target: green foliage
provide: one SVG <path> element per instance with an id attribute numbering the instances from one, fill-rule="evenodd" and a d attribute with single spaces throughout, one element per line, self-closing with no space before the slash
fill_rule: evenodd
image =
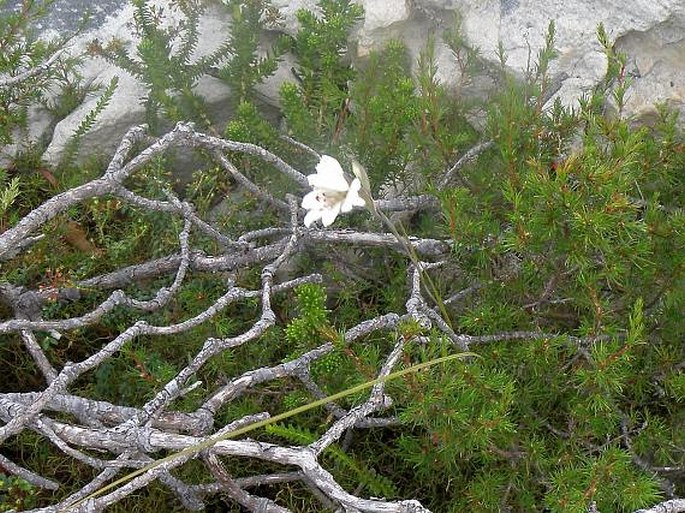
<path id="1" fill-rule="evenodd" d="M 347 114 L 348 84 L 355 76 L 354 71 L 346 57 L 348 52 L 348 32 L 355 23 L 361 19 L 363 11 L 360 6 L 347 0 L 322 0 L 320 4 L 321 16 L 317 17 L 313 12 L 302 9 L 296 15 L 301 26 L 294 39 L 292 50 L 297 60 L 296 72 L 299 84 L 284 84 L 281 89 L 282 109 L 290 131 L 295 138 L 310 144 L 335 140 Z"/>
<path id="2" fill-rule="evenodd" d="M 180 10 L 184 18 L 174 27 L 170 24 L 162 7 L 158 8 L 143 0 L 134 0 L 134 31 L 140 39 L 136 47 L 136 57 L 130 56 L 122 40 L 113 39 L 104 46 L 98 40 L 91 44 L 91 51 L 123 69 L 141 81 L 147 89 L 147 95 L 144 99 L 147 121 L 154 133 L 163 130 L 162 121 L 196 120 L 206 126 L 208 122 L 203 98 L 193 90 L 200 77 L 227 52 L 227 48 L 221 48 L 214 53 L 195 59 L 193 53 L 197 46 L 199 17 L 202 10 L 200 3 L 193 1 L 174 2 L 168 8 Z"/>
<path id="3" fill-rule="evenodd" d="M 359 110 L 355 114 L 351 122 L 355 124 L 355 135 L 354 146 L 357 150 L 359 157 L 371 171 L 370 180 L 376 189 L 386 181 L 401 178 L 412 155 L 413 147 L 405 143 L 415 123 L 418 123 L 422 112 L 415 85 L 410 75 L 406 48 L 401 42 L 391 42 L 384 50 L 370 54 L 368 65 L 360 73 L 359 79 L 355 83 L 352 93 L 359 104 Z M 382 74 L 378 74 L 379 69 L 383 70 Z"/>
<path id="4" fill-rule="evenodd" d="M 660 493 L 656 484 L 652 479 L 636 471 L 632 464 L 630 455 L 624 451 L 617 448 L 610 448 L 603 451 L 598 455 L 572 465 L 565 465 L 551 477 L 551 491 L 546 497 L 546 503 L 552 512 L 579 513 L 587 511 L 589 499 L 595 502 L 598 510 L 617 511 L 634 511 L 647 503 L 654 503 L 658 501 Z"/>
<path id="5" fill-rule="evenodd" d="M 313 342 L 317 342 L 320 338 L 322 330 L 327 326 L 328 316 L 328 311 L 325 306 L 326 300 L 326 292 L 320 285 L 314 284 L 306 284 L 299 287 L 296 292 L 297 306 L 299 312 L 299 316 L 290 322 L 285 331 L 287 340 L 291 343 L 301 347 L 306 347 L 311 346 Z"/>
<path id="6" fill-rule="evenodd" d="M 42 65 L 61 48 L 63 42 L 55 40 L 47 41 L 40 39 L 34 31 L 34 24 L 41 19 L 52 2 L 25 2 L 23 8 L 6 12 L 0 17 L 0 74 L 2 81 L 21 76 L 30 70 Z M 0 86 L 0 145 L 11 145 L 27 128 L 28 107 L 41 103 L 49 89 L 58 82 L 56 68 L 60 67 L 55 65 L 53 67 L 31 75 L 17 82 Z M 4 7 L 5 1 L 1 0 L 0 7 Z"/>
<path id="7" fill-rule="evenodd" d="M 260 57 L 259 52 L 259 34 L 266 24 L 272 24 L 278 22 L 279 12 L 273 8 L 268 0 L 231 0 L 226 4 L 232 18 L 231 32 L 227 46 L 231 51 L 231 58 L 219 69 L 219 75 L 232 89 L 236 99 L 240 102 L 251 100 L 254 94 L 254 87 L 276 71 L 279 59 L 286 49 L 288 41 L 284 36 L 279 36 L 272 46 L 271 51 Z"/>
<path id="8" fill-rule="evenodd" d="M 161 131 L 169 121 L 193 120 L 208 128 L 214 128 L 203 99 L 194 89 L 202 76 L 210 74 L 218 77 L 231 86 L 236 102 L 252 101 L 254 94 L 254 87 L 275 72 L 279 58 L 287 47 L 285 37 L 277 38 L 267 55 L 262 57 L 259 52 L 259 34 L 266 24 L 277 22 L 277 13 L 267 0 L 256 0 L 247 2 L 231 1 L 225 4 L 233 19 L 229 40 L 214 51 L 199 57 L 195 55 L 198 43 L 198 26 L 205 5 L 195 0 L 172 2 L 166 9 L 179 11 L 182 19 L 176 24 L 171 24 L 163 8 L 156 7 L 145 0 L 136 0 L 134 13 L 135 31 L 140 40 L 136 47 L 135 56 L 131 56 L 122 42 L 115 39 L 104 45 L 96 40 L 91 46 L 92 51 L 125 70 L 143 82 L 148 91 L 144 100 L 148 122 L 155 132 Z"/>
<path id="9" fill-rule="evenodd" d="M 489 105 L 488 131 L 495 145 L 478 164 L 461 170 L 461 185 L 441 192 L 446 223 L 454 242 L 454 256 L 468 276 L 454 285 L 456 290 L 478 284 L 457 309 L 461 329 L 474 334 L 532 330 L 604 337 L 584 343 L 562 337 L 491 344 L 480 353 L 483 359 L 466 367 L 473 373 L 482 365 L 488 377 L 507 376 L 496 388 L 503 393 L 515 382 L 514 399 L 498 415 L 499 422 L 510 421 L 513 429 L 492 440 L 478 422 L 481 414 L 460 403 L 473 425 L 457 424 L 453 443 L 432 452 L 431 438 L 440 421 L 420 412 L 419 405 L 440 404 L 441 396 L 410 403 L 408 417 L 434 422 L 418 425 L 429 433 L 403 438 L 401 448 L 414 455 L 426 473 L 442 461 L 453 462 L 450 471 L 433 475 L 434 480 L 468 491 L 466 496 L 454 494 L 452 510 L 499 511 L 505 502 L 513 510 L 531 511 L 541 507 L 538 495 L 552 511 L 585 511 L 594 499 L 600 511 L 630 511 L 654 503 L 660 497 L 659 482 L 633 464 L 635 456 L 652 461 L 682 461 L 682 455 L 671 449 L 684 443 L 677 426 L 682 416 L 673 414 L 662 388 L 675 374 L 684 350 L 672 333 L 682 331 L 681 315 L 676 314 L 672 300 L 682 297 L 683 285 L 683 230 L 682 133 L 675 127 L 673 117 L 662 109 L 656 127 L 633 127 L 630 120 L 606 115 L 602 106 L 608 96 L 620 107 L 620 96 L 610 94 L 623 86 L 623 61 L 599 29 L 600 39 L 610 58 L 606 81 L 574 111 L 557 102 L 545 108 L 549 63 L 553 56 L 554 26 L 550 26 L 546 44 L 522 85 L 506 78 L 506 87 Z M 476 380 L 472 389 L 457 391 L 455 403 L 489 388 Z M 620 442 L 623 436 L 640 441 L 627 452 Z M 497 489 L 499 501 L 488 501 L 482 490 Z M 474 445 L 474 438 L 493 444 L 487 448 Z M 474 404 L 488 405 L 487 398 L 479 397 Z M 656 428 L 641 431 L 643 422 Z M 459 453 L 473 447 L 475 454 Z M 439 411 L 453 411 L 443 404 Z M 553 483 L 549 490 L 540 484 Z"/>
<path id="10" fill-rule="evenodd" d="M 345 60 L 347 50 L 342 37 L 336 39 L 337 32 L 326 29 L 325 37 L 319 33 L 323 27 L 352 27 L 358 13 L 344 1 L 322 5 L 324 15 L 319 19 L 310 14 L 301 16 L 302 27 L 296 37 L 295 52 L 299 59 L 298 84 L 286 83 L 281 87 L 281 99 L 288 128 L 296 138 L 318 147 L 343 146 L 366 166 L 374 192 L 391 182 L 409 194 L 423 190 L 449 167 L 459 152 L 472 143 L 475 133 L 466 120 L 467 106 L 457 101 L 438 81 L 434 42 L 431 38 L 419 59 L 415 77 L 410 71 L 411 66 L 406 48 L 402 42 L 392 41 L 383 49 L 371 52 L 367 62 L 355 72 Z M 464 78 L 468 75 L 475 57 L 471 56 L 468 65 L 464 65 Z M 411 174 L 417 174 L 426 180 L 418 182 L 407 177 Z"/>
<path id="11" fill-rule="evenodd" d="M 247 101 L 243 101 L 237 106 L 236 115 L 227 125 L 225 131 L 225 136 L 232 140 L 249 142 L 254 141 L 258 141 L 265 147 L 269 148 L 278 145 L 278 132 L 273 126 L 264 119 L 254 104 Z"/>
<path id="12" fill-rule="evenodd" d="M 86 134 L 92 129 L 98 117 L 110 102 L 118 84 L 118 77 L 114 76 L 107 85 L 98 99 L 95 106 L 91 110 L 83 119 L 72 135 L 65 147 L 64 152 L 60 161 L 59 167 L 73 166 L 75 157 L 76 157 L 81 139 Z"/>
<path id="13" fill-rule="evenodd" d="M 448 219 L 460 256 L 472 259 L 481 278 L 508 284 L 506 303 L 523 306 L 544 295 L 546 287 L 553 287 L 559 297 L 571 297 L 577 300 L 568 321 L 590 334 L 608 328 L 625 313 L 626 309 L 662 272 L 656 264 L 655 254 L 664 250 L 664 239 L 655 233 L 655 222 L 667 230 L 677 227 L 679 215 L 665 216 L 657 196 L 647 197 L 644 192 L 653 188 L 657 174 L 649 163 L 654 156 L 656 142 L 646 128 L 632 129 L 626 120 L 606 118 L 592 111 L 589 104 L 576 113 L 556 103 L 547 111 L 541 110 L 540 98 L 544 95 L 547 79 L 541 64 L 530 82 L 518 88 L 512 84 L 490 107 L 490 130 L 496 146 L 490 173 L 469 173 L 467 187 L 443 195 Z M 530 319 L 542 323 L 551 311 L 565 308 L 551 305 Z M 473 247 L 488 232 L 496 242 L 477 249 Z M 475 193 L 484 199 L 477 205 L 467 197 Z M 502 294 L 492 290 L 486 291 L 501 299 Z M 676 222 L 675 226 L 664 220 L 667 216 Z M 521 294 L 517 302 L 515 291 Z"/>
<path id="14" fill-rule="evenodd" d="M 8 213 L 9 208 L 20 195 L 20 179 L 16 176 L 7 181 L 6 170 L 0 169 L 0 185 L 3 189 L 0 189 L 0 218 L 3 222 L 0 226 L 0 230 L 4 229 L 5 221 L 4 223 L 6 213 Z"/>
<path id="15" fill-rule="evenodd" d="M 35 507 L 38 493 L 36 488 L 23 479 L 13 476 L 7 476 L 4 474 L 0 474 L 0 511 L 18 511 Z"/>
<path id="16" fill-rule="evenodd" d="M 224 130 L 224 136 L 231 140 L 248 142 L 259 145 L 278 155 L 289 155 L 292 151 L 292 147 L 284 142 L 277 128 L 271 123 L 267 121 L 254 103 L 249 101 L 243 101 L 237 105 L 235 116 L 227 124 Z M 231 154 L 233 161 L 242 169 L 248 171 L 251 179 L 268 190 L 279 190 L 296 192 L 292 182 L 285 177 L 274 174 L 272 168 L 259 158 L 247 156 L 243 154 Z M 264 216 L 263 226 L 274 220 Z M 246 208 L 236 204 L 236 210 Z"/>
<path id="17" fill-rule="evenodd" d="M 408 377 L 403 392 L 403 407 L 399 417 L 409 429 L 401 434 L 396 443 L 396 450 L 405 465 L 410 465 L 418 483 L 423 489 L 421 493 L 440 512 L 446 504 L 438 499 L 444 489 L 454 490 L 443 498 L 458 501 L 464 506 L 462 488 L 476 485 L 469 481 L 480 472 L 490 473 L 495 472 L 515 437 L 514 401 L 517 391 L 511 375 L 501 370 L 481 364 L 480 360 L 466 364 L 457 364 Z M 419 361 L 424 361 L 440 355 L 449 350 L 445 343 L 437 340 L 429 346 L 419 349 Z"/>

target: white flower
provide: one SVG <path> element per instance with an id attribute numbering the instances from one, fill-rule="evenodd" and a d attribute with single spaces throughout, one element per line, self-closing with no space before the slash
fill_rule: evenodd
<path id="1" fill-rule="evenodd" d="M 322 155 L 320 161 L 316 167 L 317 174 L 308 175 L 308 181 L 313 190 L 304 196 L 301 206 L 308 210 L 304 220 L 305 227 L 309 227 L 313 223 L 320 219 L 325 227 L 330 226 L 339 214 L 349 212 L 356 206 L 361 207 L 365 206 L 365 201 L 360 197 L 361 181 L 356 177 L 349 185 L 344 175 L 342 168 L 336 159 L 327 155 Z"/>

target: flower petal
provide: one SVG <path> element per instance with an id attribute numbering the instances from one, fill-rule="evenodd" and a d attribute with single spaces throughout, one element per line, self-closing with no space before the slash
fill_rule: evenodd
<path id="1" fill-rule="evenodd" d="M 348 190 L 349 186 L 343 175 L 331 175 L 333 174 L 325 175 L 317 174 L 308 176 L 308 181 L 311 186 L 315 188 L 338 192 L 345 192 Z"/>
<path id="2" fill-rule="evenodd" d="M 365 207 L 367 204 L 366 200 L 359 195 L 357 194 L 353 194 L 350 200 L 352 202 L 353 206 L 360 207 Z"/>
<path id="3" fill-rule="evenodd" d="M 321 155 L 320 160 L 316 167 L 317 173 L 325 174 L 330 173 L 339 175 L 343 175 L 343 170 L 339 162 L 334 158 L 328 155 Z"/>
<path id="4" fill-rule="evenodd" d="M 354 207 L 364 207 L 366 204 L 365 200 L 358 194 L 361 188 L 361 184 L 359 179 L 355 178 L 350 186 L 350 188 L 345 198 L 341 207 L 341 212 L 346 213 L 352 211 Z"/>
<path id="5" fill-rule="evenodd" d="M 342 203 L 341 206 L 341 212 L 344 213 L 348 213 L 353 210 L 354 206 L 349 200 L 348 202 L 349 194 Z"/>
<path id="6" fill-rule="evenodd" d="M 330 190 L 344 192 L 348 190 L 349 186 L 342 169 L 338 161 L 332 157 L 323 154 L 320 161 L 316 167 L 317 173 L 307 176 L 309 184 L 313 187 Z"/>
<path id="7" fill-rule="evenodd" d="M 310 210 L 305 216 L 304 221 L 304 225 L 308 228 L 316 221 L 321 218 L 322 212 L 324 211 L 320 210 Z"/>
<path id="8" fill-rule="evenodd" d="M 340 212 L 341 208 L 341 203 L 336 203 L 330 207 L 332 208 L 323 209 L 321 217 L 323 226 L 326 227 L 330 226 L 335 220 Z"/>
<path id="9" fill-rule="evenodd" d="M 312 190 L 304 196 L 301 203 L 301 207 L 308 210 L 321 208 L 321 204 L 317 199 L 319 192 L 316 190 Z"/>

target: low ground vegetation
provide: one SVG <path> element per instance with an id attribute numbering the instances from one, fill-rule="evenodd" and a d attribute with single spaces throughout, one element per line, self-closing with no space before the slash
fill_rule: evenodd
<path id="1" fill-rule="evenodd" d="M 129 50 L 118 41 L 94 42 L 91 50 L 144 82 L 147 125 L 130 129 L 112 159 L 84 159 L 77 149 L 118 85 L 115 80 L 100 90 L 101 101 L 79 128 L 60 166 L 49 168 L 40 162 L 44 142 L 25 143 L 28 109 L 41 105 L 60 119 L 88 89 L 79 82 L 77 62 L 61 53 L 65 41 L 41 42 L 30 31 L 38 12 L 32 2 L 0 23 L 0 139 L 11 162 L 0 171 L 0 363 L 1 510 L 82 511 L 107 507 L 111 511 L 248 511 L 631 512 L 661 503 L 664 511 L 685 511 L 685 372 L 685 210 L 685 142 L 678 117 L 662 105 L 653 126 L 639 126 L 623 113 L 623 99 L 630 86 L 624 71 L 625 57 L 615 52 L 601 25 L 597 32 L 609 63 L 605 80 L 571 108 L 550 100 L 549 64 L 554 58 L 554 24 L 523 80 L 511 78 L 504 67 L 490 71 L 499 86 L 483 104 L 466 100 L 437 82 L 434 46 L 439 37 L 450 46 L 467 82 L 481 62 L 459 35 L 458 19 L 447 33 L 437 29 L 417 63 L 410 62 L 402 42 L 392 42 L 353 68 L 348 57 L 348 36 L 364 11 L 346 0 L 321 0 L 319 13 L 300 11 L 298 35 L 278 39 L 264 57 L 256 33 L 279 17 L 264 0 L 226 2 L 233 19 L 232 38 L 211 56 L 193 57 L 201 5 L 174 0 L 185 22 L 171 30 L 163 14 L 141 0 L 134 0 L 137 46 Z M 337 217 L 332 227 L 304 226 L 300 205 L 321 155 L 333 155 L 346 171 L 359 170 L 366 206 Z M 275 126 L 259 110 L 254 87 L 272 73 L 284 51 L 295 55 L 297 80 L 281 86 L 282 122 Z M 204 73 L 221 78 L 235 91 L 230 122 L 217 126 L 194 86 Z M 463 352 L 460 358 L 416 371 L 276 422 L 267 419 L 416 364 Z M 194 153 L 197 169 L 191 184 L 179 188 L 172 174 L 181 153 Z M 257 421 L 267 424 L 242 435 L 236 431 Z M 134 470 L 139 474 L 101 491 Z"/>

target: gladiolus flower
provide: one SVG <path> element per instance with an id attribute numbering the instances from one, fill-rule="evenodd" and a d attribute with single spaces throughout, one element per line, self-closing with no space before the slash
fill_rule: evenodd
<path id="1" fill-rule="evenodd" d="M 327 227 L 331 225 L 340 213 L 348 213 L 355 207 L 363 207 L 367 203 L 360 197 L 361 181 L 356 177 L 350 184 L 345 177 L 342 168 L 336 159 L 327 155 L 322 155 L 320 161 L 316 167 L 316 174 L 309 175 L 307 179 L 313 190 L 304 196 L 301 206 L 308 210 L 303 223 L 308 227 L 317 220 L 321 220 L 323 226 Z"/>

